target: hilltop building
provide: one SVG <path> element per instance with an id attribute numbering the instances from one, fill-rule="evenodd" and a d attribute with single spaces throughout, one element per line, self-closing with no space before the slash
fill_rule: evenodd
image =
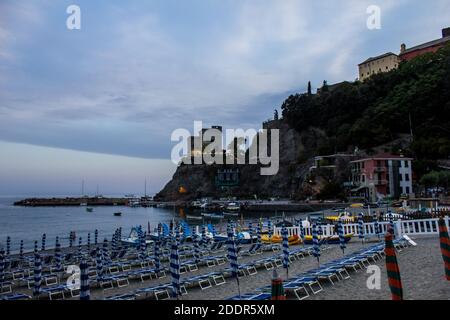
<path id="1" fill-rule="evenodd" d="M 401 61 L 409 61 L 417 57 L 426 53 L 432 52 L 433 53 L 437 51 L 450 42 L 450 27 L 449 27 L 442 30 L 442 38 L 425 43 L 416 46 L 411 48 L 407 49 L 405 44 L 402 43 L 399 57 Z"/>
<path id="2" fill-rule="evenodd" d="M 391 52 L 387 53 L 374 57 L 368 59 L 358 65 L 359 69 L 359 80 L 363 81 L 375 74 L 384 72 L 388 72 L 398 68 L 399 60 L 399 56 Z"/>
<path id="3" fill-rule="evenodd" d="M 390 52 L 374 57 L 369 58 L 358 65 L 359 76 L 359 80 L 363 81 L 378 73 L 388 72 L 397 68 L 402 61 L 409 61 L 417 57 L 426 53 L 432 52 L 434 53 L 450 42 L 450 27 L 449 27 L 442 30 L 442 38 L 421 44 L 408 49 L 405 44 L 401 44 L 400 55 Z"/>
<path id="4" fill-rule="evenodd" d="M 352 185 L 357 188 L 352 190 L 352 194 L 363 197 L 372 202 L 376 202 L 380 199 L 387 197 L 397 199 L 403 196 L 410 196 L 413 194 L 412 183 L 412 159 L 390 154 L 382 154 L 375 156 L 353 161 L 351 162 L 352 172 Z"/>

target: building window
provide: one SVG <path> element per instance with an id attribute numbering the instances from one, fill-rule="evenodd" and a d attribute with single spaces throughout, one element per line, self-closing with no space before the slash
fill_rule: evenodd
<path id="1" fill-rule="evenodd" d="M 406 194 L 410 194 L 410 188 L 408 187 L 406 187 Z"/>
<path id="2" fill-rule="evenodd" d="M 409 168 L 409 161 L 404 161 L 405 167 L 405 168 Z"/>
<path id="3" fill-rule="evenodd" d="M 399 181 L 403 181 L 403 176 L 401 173 L 399 176 Z"/>
<path id="4" fill-rule="evenodd" d="M 365 176 L 363 174 L 361 177 L 362 179 L 363 184 L 365 181 Z"/>
<path id="5" fill-rule="evenodd" d="M 411 180 L 409 178 L 409 174 L 405 174 L 405 181 L 409 182 Z"/>

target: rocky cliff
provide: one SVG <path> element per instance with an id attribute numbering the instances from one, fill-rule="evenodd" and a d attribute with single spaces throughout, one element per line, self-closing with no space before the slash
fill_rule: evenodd
<path id="1" fill-rule="evenodd" d="M 253 198 L 255 194 L 258 198 L 269 197 L 293 198 L 300 197 L 305 193 L 305 179 L 309 173 L 309 169 L 312 164 L 311 158 L 317 146 L 325 135 L 318 129 L 309 129 L 299 133 L 282 120 L 278 120 L 265 123 L 263 129 L 280 129 L 280 154 L 279 173 L 273 176 L 260 176 L 260 165 L 236 165 L 227 167 L 239 168 L 240 173 L 239 186 L 222 189 L 216 186 L 215 181 L 216 171 L 224 166 L 212 165 L 182 165 L 178 167 L 171 181 L 156 195 L 157 199 L 166 201 L 185 200 L 195 199 L 201 197 L 224 197 Z"/>

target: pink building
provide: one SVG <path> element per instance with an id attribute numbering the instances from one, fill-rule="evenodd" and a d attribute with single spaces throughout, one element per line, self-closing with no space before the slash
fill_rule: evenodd
<path id="1" fill-rule="evenodd" d="M 352 185 L 356 187 L 351 193 L 364 197 L 371 202 L 375 202 L 386 197 L 397 199 L 402 196 L 408 196 L 412 195 L 412 159 L 390 154 L 381 154 L 376 156 L 362 159 L 351 162 L 352 170 Z"/>

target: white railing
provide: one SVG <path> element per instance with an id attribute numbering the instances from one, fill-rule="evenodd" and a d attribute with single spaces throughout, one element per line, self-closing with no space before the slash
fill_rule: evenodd
<path id="1" fill-rule="evenodd" d="M 395 233 L 400 236 L 405 235 L 434 235 L 439 234 L 438 219 L 424 219 L 422 220 L 399 220 L 394 222 Z M 359 230 L 357 222 L 350 224 L 343 224 L 344 230 L 344 234 L 353 234 L 358 237 L 359 233 Z M 334 229 L 335 229 L 335 225 L 322 225 L 321 227 L 324 236 L 332 236 L 337 234 Z M 364 223 L 364 235 L 376 235 L 374 222 L 370 223 Z M 287 227 L 288 233 L 289 236 L 300 235 L 300 227 L 296 226 L 292 227 Z M 389 222 L 378 222 L 379 226 L 383 234 L 387 231 L 390 224 Z M 312 227 L 304 227 L 305 235 L 312 235 Z M 281 227 L 274 227 L 274 234 L 280 236 L 281 236 Z M 445 221 L 448 229 L 450 229 L 449 217 L 445 217 Z"/>

